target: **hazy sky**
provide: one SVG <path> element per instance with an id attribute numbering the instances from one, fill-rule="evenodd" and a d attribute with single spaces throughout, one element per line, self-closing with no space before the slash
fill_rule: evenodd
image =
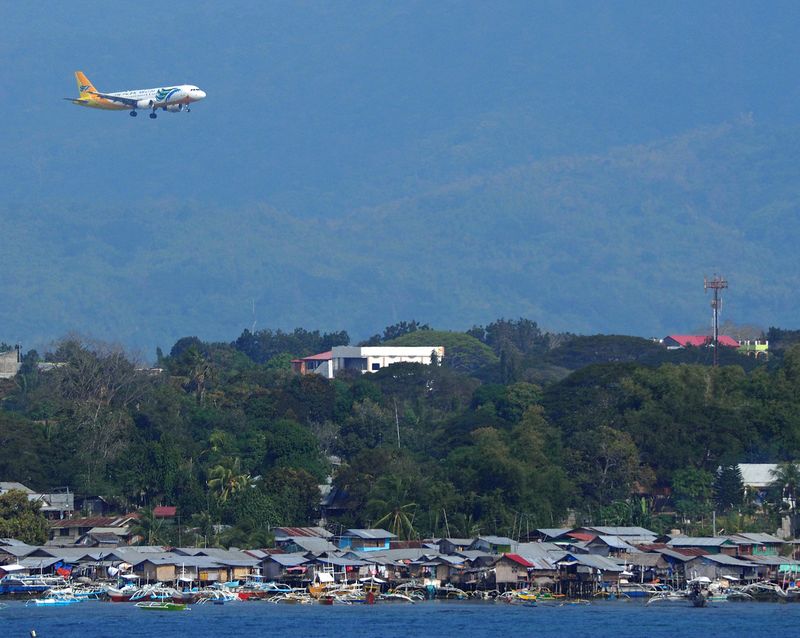
<path id="1" fill-rule="evenodd" d="M 112 246 L 121 265 L 135 256 L 147 264 L 149 241 L 160 259 L 184 265 L 204 256 L 185 276 L 189 297 L 205 304 L 188 323 L 201 337 L 232 338 L 249 323 L 246 310 L 204 327 L 231 282 L 211 284 L 216 240 L 231 245 L 224 226 L 213 235 L 198 232 L 195 254 L 164 255 L 164 250 L 181 239 L 177 235 L 134 238 L 145 223 L 136 213 L 185 217 L 184 230 L 198 219 L 191 212 L 210 205 L 229 212 L 242 205 L 267 207 L 289 223 L 342 220 L 337 231 L 346 235 L 353 212 L 492 173 L 552 158 L 590 156 L 744 118 L 766 125 L 794 124 L 800 99 L 800 5 L 796 2 L 375 2 L 222 2 L 204 0 L 157 2 L 0 2 L 0 77 L 3 120 L 0 129 L 1 230 L 29 242 L 26 251 L 41 260 L 62 252 L 74 259 L 67 270 L 56 257 L 49 272 L 90 295 L 80 307 L 44 286 L 35 290 L 26 282 L 26 314 L 7 309 L 1 318 L 23 335 L 32 312 L 39 323 L 30 341 L 71 329 L 100 332 L 109 337 L 117 320 L 106 314 L 110 306 L 132 308 L 140 336 L 121 328 L 121 340 L 149 346 L 183 335 L 180 300 L 168 311 L 133 303 L 131 284 L 102 257 Z M 161 114 L 157 120 L 80 108 L 61 99 L 77 94 L 73 72 L 82 69 L 101 92 L 193 82 L 209 94 L 190 114 Z M 413 287 L 407 287 L 394 307 L 365 314 L 350 331 L 376 331 L 394 318 L 409 319 L 415 308 Z M 454 329 L 492 319 L 493 308 L 478 309 L 469 317 L 460 309 L 438 314 Z M 119 212 L 100 233 L 83 217 L 46 212 L 69 209 Z M 271 311 L 262 324 L 288 327 L 304 316 L 264 298 Z M 241 254 L 243 274 L 257 263 L 269 270 L 270 251 L 253 244 Z M 135 294 L 154 299 L 176 271 L 165 266 L 161 277 L 149 277 Z M 324 297 L 322 265 L 306 292 L 329 304 L 343 295 Z M 645 333 L 662 328 L 647 317 L 637 323 L 635 309 L 625 329 Z M 391 257 L 377 253 L 365 259 L 365 267 L 391 270 Z M 7 251 L 0 265 L 12 275 L 24 260 Z M 569 330 L 573 318 L 550 313 L 539 319 Z M 456 233 L 441 238 L 442 253 L 464 244 Z M 258 293 L 239 290 L 234 306 L 245 308 Z M 20 295 L 11 276 L 0 288 L 7 297 Z M 303 230 L 298 225 L 290 234 L 302 250 Z M 336 328 L 313 316 L 307 327 Z M 591 323 L 571 326 L 575 330 L 609 329 Z M 511 227 L 493 229 L 497 236 L 514 235 Z M 511 296 L 508 307 L 496 311 L 515 315 Z M 641 264 L 631 264 L 631 276 L 639 276 Z M 154 233 L 166 232 L 153 222 L 148 226 Z"/>

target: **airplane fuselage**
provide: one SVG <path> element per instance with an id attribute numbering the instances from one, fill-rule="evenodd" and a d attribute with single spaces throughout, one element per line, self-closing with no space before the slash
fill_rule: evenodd
<path id="1" fill-rule="evenodd" d="M 206 97 L 205 92 L 193 85 L 177 85 L 175 86 L 132 90 L 108 93 L 103 95 L 122 98 L 129 100 L 134 100 L 137 104 L 118 102 L 100 95 L 94 95 L 95 99 L 79 103 L 80 105 L 95 108 L 116 110 L 145 109 L 161 108 L 180 105 L 187 106 Z"/>
<path id="2" fill-rule="evenodd" d="M 98 91 L 82 71 L 76 71 L 75 75 L 79 94 L 78 98 L 65 98 L 74 104 L 91 108 L 107 110 L 128 110 L 132 116 L 137 115 L 137 110 L 151 110 L 150 118 L 156 118 L 156 110 L 163 110 L 171 112 L 189 111 L 189 105 L 205 98 L 207 94 L 196 85 L 177 85 L 148 89 L 141 89 L 107 93 Z"/>

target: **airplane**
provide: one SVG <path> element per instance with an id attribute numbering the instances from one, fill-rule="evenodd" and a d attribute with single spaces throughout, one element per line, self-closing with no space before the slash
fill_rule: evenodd
<path id="1" fill-rule="evenodd" d="M 138 116 L 137 109 L 152 109 L 149 118 L 156 119 L 156 110 L 161 109 L 168 112 L 190 111 L 189 105 L 205 98 L 207 94 L 195 85 L 179 85 L 160 88 L 133 90 L 111 93 L 98 92 L 83 72 L 76 70 L 75 75 L 79 90 L 79 98 L 63 98 L 77 105 L 93 108 L 109 110 L 129 110 L 132 117 Z"/>

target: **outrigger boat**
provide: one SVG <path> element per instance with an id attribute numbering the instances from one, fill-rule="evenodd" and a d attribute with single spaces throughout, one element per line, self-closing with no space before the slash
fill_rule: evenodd
<path id="1" fill-rule="evenodd" d="M 188 610 L 187 604 L 181 603 L 176 603 L 168 601 L 144 601 L 134 604 L 137 608 L 145 610 L 162 611 L 183 611 Z"/>

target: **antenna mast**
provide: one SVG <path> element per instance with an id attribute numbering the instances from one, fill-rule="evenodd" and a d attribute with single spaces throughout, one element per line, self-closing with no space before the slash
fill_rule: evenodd
<path id="1" fill-rule="evenodd" d="M 704 278 L 704 291 L 713 290 L 713 300 L 711 301 L 712 313 L 712 331 L 713 359 L 713 366 L 718 366 L 718 350 L 719 328 L 719 315 L 722 303 L 720 290 L 728 288 L 728 282 L 720 276 L 715 274 L 712 279 Z"/>

